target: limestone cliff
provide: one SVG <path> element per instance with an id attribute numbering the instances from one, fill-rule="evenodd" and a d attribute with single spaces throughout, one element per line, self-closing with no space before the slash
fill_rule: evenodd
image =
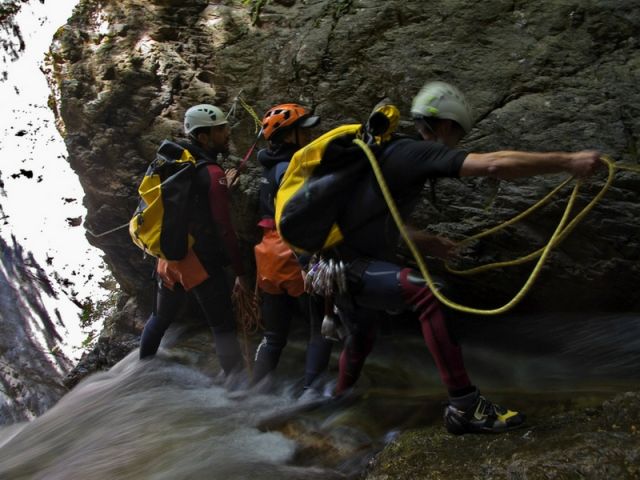
<path id="1" fill-rule="evenodd" d="M 596 147 L 619 161 L 637 163 L 640 97 L 637 93 L 640 59 L 637 36 L 640 8 L 635 1 L 519 2 L 508 0 L 427 2 L 423 1 L 319 0 L 276 2 L 138 0 L 113 1 L 83 0 L 66 26 L 58 32 L 51 51 L 52 79 L 56 92 L 53 103 L 68 145 L 70 161 L 86 189 L 87 225 L 95 234 L 125 223 L 136 205 L 136 186 L 159 141 L 180 132 L 182 112 L 193 103 L 208 101 L 229 109 L 239 93 L 260 115 L 272 104 L 289 100 L 307 104 L 323 117 L 323 131 L 344 122 L 363 121 L 372 105 L 384 97 L 392 98 L 406 115 L 413 95 L 426 80 L 436 78 L 452 81 L 468 93 L 478 122 L 462 146 L 475 152 L 501 149 L 570 150 Z M 637 192 L 640 176 L 618 171 L 613 189 L 552 257 L 536 287 L 527 295 L 529 307 L 620 310 L 639 306 L 634 290 L 640 276 L 636 262 L 640 253 Z M 501 184 L 489 208 L 496 187 L 487 181 L 441 181 L 436 188 L 437 208 L 425 200 L 418 217 L 424 227 L 459 238 L 506 219 L 530 205 L 559 182 L 560 175 Z M 545 242 L 562 212 L 567 193 L 542 213 L 477 248 L 473 258 L 480 262 L 531 251 Z M 135 296 L 148 289 L 149 266 L 123 230 L 92 241 L 102 249 L 123 289 Z M 514 293 L 514 285 L 525 279 L 529 266 L 460 282 L 464 289 L 478 294 L 464 299 L 471 303 L 483 298 L 494 304 Z M 257 167 L 243 176 L 234 211 L 250 263 L 250 246 L 255 241 L 254 220 Z M 254 122 L 238 104 L 232 127 L 235 151 L 242 156 L 254 137 Z M 604 176 L 582 188 L 581 206 L 595 194 Z"/>
<path id="2" fill-rule="evenodd" d="M 468 93 L 478 122 L 462 146 L 475 152 L 501 149 L 570 150 L 595 147 L 624 163 L 638 163 L 640 49 L 638 43 L 640 4 L 631 0 L 540 1 L 310 0 L 209 1 L 197 0 L 82 0 L 68 24 L 57 33 L 49 59 L 52 99 L 69 151 L 69 159 L 84 186 L 88 211 L 85 227 L 97 234 L 126 223 L 136 204 L 136 187 L 160 140 L 180 132 L 182 115 L 189 105 L 206 101 L 237 110 L 232 122 L 235 153 L 241 157 L 256 136 L 253 119 L 234 101 L 239 94 L 260 114 L 275 102 L 296 101 L 313 107 L 323 118 L 323 131 L 344 122 L 363 121 L 374 104 L 385 96 L 394 100 L 406 115 L 413 96 L 426 80 L 437 78 L 455 83 Z M 457 441 L 429 429 L 406 433 L 373 464 L 368 478 L 406 478 L 409 471 L 423 478 L 441 478 L 455 472 L 477 478 L 637 477 L 637 394 L 628 394 L 598 408 L 566 414 L 555 405 L 537 412 L 538 430 L 498 437 L 464 437 Z M 554 253 L 521 308 L 529 310 L 637 310 L 638 258 L 640 254 L 638 193 L 639 175 L 620 171 L 603 200 Z M 415 220 L 427 229 L 460 238 L 512 217 L 532 204 L 565 177 L 561 175 L 496 184 L 486 181 L 439 181 L 433 203 L 427 190 Z M 152 263 L 133 245 L 124 229 L 91 240 L 102 249 L 125 293 L 105 335 L 82 369 L 108 366 L 133 347 L 148 304 Z M 482 263 L 531 251 L 543 244 L 561 215 L 568 192 L 540 213 L 475 248 L 464 261 Z M 528 274 L 529 266 L 486 274 L 474 279 L 453 280 L 464 303 L 494 305 L 512 295 Z M 235 193 L 234 213 L 250 266 L 254 232 L 258 169 L 252 164 Z M 578 206 L 590 200 L 604 181 L 604 173 L 583 187 Z M 531 453 L 515 453 L 531 442 Z"/>
<path id="3" fill-rule="evenodd" d="M 255 138 L 255 123 L 237 102 L 238 94 L 260 114 L 276 102 L 293 101 L 309 105 L 323 117 L 322 131 L 345 122 L 363 121 L 373 105 L 386 96 L 395 101 L 406 116 L 413 96 L 425 81 L 437 78 L 455 83 L 468 93 L 477 123 L 461 147 L 474 151 L 505 149 L 562 150 L 597 148 L 623 163 L 638 163 L 640 51 L 636 34 L 640 21 L 640 5 L 630 0 L 612 2 L 603 0 L 538 2 L 505 0 L 471 1 L 340 0 L 272 1 L 82 0 L 67 24 L 56 34 L 49 59 L 52 99 L 69 151 L 69 160 L 85 188 L 88 213 L 85 225 L 92 233 L 101 233 L 126 223 L 136 205 L 136 187 L 160 140 L 180 133 L 183 113 L 192 103 L 209 102 L 237 111 L 232 120 L 234 151 L 241 157 Z M 635 291 L 640 275 L 640 207 L 638 203 L 639 174 L 619 171 L 606 196 L 553 254 L 521 308 L 531 310 L 631 310 L 639 306 Z M 420 226 L 459 239 L 510 218 L 529 207 L 565 177 L 558 175 L 497 184 L 486 180 L 438 182 L 433 203 L 428 187 L 416 217 Z M 90 240 L 101 249 L 130 300 L 110 329 L 126 333 L 126 342 L 134 342 L 149 303 L 151 264 L 131 242 L 125 229 Z M 531 252 L 544 244 L 562 214 L 569 189 L 538 214 L 475 246 L 463 259 L 472 265 Z M 526 278 L 532 264 L 462 279 L 449 276 L 462 304 L 496 306 L 513 295 Z M 258 169 L 252 162 L 234 196 L 234 214 L 249 266 L 256 237 L 255 218 Z M 604 173 L 584 186 L 577 205 L 583 207 L 604 183 Z"/>

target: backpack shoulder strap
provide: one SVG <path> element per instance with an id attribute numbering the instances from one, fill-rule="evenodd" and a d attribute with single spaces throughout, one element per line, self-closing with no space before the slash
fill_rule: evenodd
<path id="1" fill-rule="evenodd" d="M 168 142 L 173 144 L 182 151 L 186 151 L 194 160 L 195 166 L 198 167 L 208 164 L 214 164 L 218 165 L 217 161 L 209 156 L 199 147 L 185 140 L 178 140 L 174 142 Z"/>

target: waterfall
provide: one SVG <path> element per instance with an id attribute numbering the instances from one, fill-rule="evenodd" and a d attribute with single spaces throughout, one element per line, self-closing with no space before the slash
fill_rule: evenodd
<path id="1" fill-rule="evenodd" d="M 101 299 L 105 294 L 100 285 L 107 273 L 99 252 L 87 243 L 82 228 L 74 227 L 83 216 L 82 191 L 78 180 L 66 161 L 66 147 L 55 126 L 55 120 L 48 104 L 49 88 L 41 69 L 55 30 L 70 16 L 77 0 L 57 0 L 54 5 L 45 5 L 43 1 L 14 2 L 19 11 L 15 15 L 4 18 L 0 34 L 0 45 L 4 48 L 0 92 L 4 112 L 0 119 L 0 150 L 3 158 L 0 173 L 0 295 L 0 324 L 3 334 L 0 340 L 0 424 L 34 418 L 51 406 L 66 391 L 60 382 L 87 345 L 82 344 L 90 333 L 82 328 L 79 316 L 86 298 Z"/>

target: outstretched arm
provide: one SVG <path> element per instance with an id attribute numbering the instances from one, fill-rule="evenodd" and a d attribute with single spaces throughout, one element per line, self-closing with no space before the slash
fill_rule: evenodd
<path id="1" fill-rule="evenodd" d="M 575 152 L 553 152 L 545 153 L 539 152 L 501 151 L 489 153 L 470 153 L 465 159 L 459 172 L 460 176 L 490 176 L 502 179 L 508 179 L 548 173 L 568 172 L 579 177 L 584 177 L 592 174 L 603 164 L 600 160 L 601 153 L 593 149 Z"/>

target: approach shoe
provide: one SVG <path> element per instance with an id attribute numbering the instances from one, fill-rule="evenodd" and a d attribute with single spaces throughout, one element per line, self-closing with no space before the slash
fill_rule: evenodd
<path id="1" fill-rule="evenodd" d="M 466 433 L 499 433 L 508 431 L 523 426 L 525 419 L 525 415 L 516 411 L 512 411 L 494 404 L 485 398 L 476 391 L 462 398 L 451 398 L 449 405 L 445 408 L 444 415 L 444 420 L 446 428 L 451 434 L 460 435 Z M 470 395 L 476 397 L 474 403 L 468 402 Z M 469 406 L 466 408 L 462 407 L 465 403 Z"/>

